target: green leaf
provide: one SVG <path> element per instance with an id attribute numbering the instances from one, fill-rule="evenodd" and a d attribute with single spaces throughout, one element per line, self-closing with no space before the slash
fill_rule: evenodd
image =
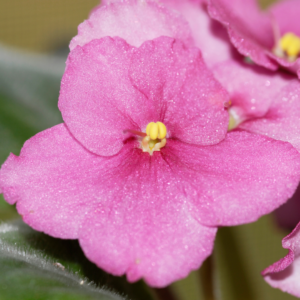
<path id="1" fill-rule="evenodd" d="M 0 278 L 1 282 L 6 284 L 0 284 L 0 299 L 26 299 L 25 296 L 19 297 L 19 295 L 24 295 L 29 294 L 28 299 L 62 299 L 68 299 L 67 296 L 71 299 L 124 299 L 108 292 L 107 289 L 116 291 L 122 295 L 127 295 L 130 300 L 153 300 L 154 298 L 150 290 L 144 282 L 140 281 L 134 284 L 128 283 L 125 277 L 116 277 L 108 274 L 86 259 L 79 245 L 77 240 L 68 240 L 56 239 L 42 233 L 35 231 L 21 221 L 21 220 L 8 223 L 1 223 L 0 228 Z M 94 286 L 105 286 L 107 290 L 97 288 Z M 42 290 L 46 296 L 41 296 Z M 2 285 L 4 290 L 2 294 Z"/>
<path id="2" fill-rule="evenodd" d="M 37 299 L 54 299 L 72 299 L 76 300 L 85 299 L 117 300 L 124 299 L 116 294 L 104 289 L 97 288 L 85 278 L 77 275 L 71 271 L 71 268 L 65 267 L 64 261 L 56 259 L 47 253 L 47 249 L 42 250 L 32 246 L 40 243 L 34 240 L 41 234 L 35 232 L 22 222 L 18 221 L 13 223 L 4 223 L 0 225 L 0 282 L 1 280 L 0 289 L 1 300 L 16 299 L 30 300 Z M 45 248 L 46 242 L 39 245 L 44 244 Z M 55 247 L 56 245 L 50 245 Z"/>

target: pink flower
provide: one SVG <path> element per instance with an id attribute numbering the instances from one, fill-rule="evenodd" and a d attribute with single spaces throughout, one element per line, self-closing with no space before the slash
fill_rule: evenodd
<path id="1" fill-rule="evenodd" d="M 135 281 L 143 276 L 150 285 L 163 286 L 187 275 L 189 271 L 198 268 L 203 260 L 211 253 L 217 225 L 234 225 L 256 220 L 260 216 L 269 212 L 284 202 L 293 192 L 299 179 L 299 154 L 288 144 L 244 132 L 233 132 L 226 135 L 228 118 L 222 104 L 228 100 L 226 93 L 205 67 L 198 50 L 185 48 L 180 42 L 165 37 L 144 43 L 139 49 L 129 45 L 124 40 L 107 38 L 92 41 L 82 47 L 78 47 L 71 52 L 62 82 L 59 105 L 66 123 L 42 132 L 26 142 L 19 157 L 11 155 L 2 167 L 0 175 L 0 185 L 6 200 L 12 204 L 17 202 L 17 208 L 26 223 L 36 229 L 56 237 L 78 239 L 87 257 L 101 267 L 115 275 L 127 274 L 129 281 Z M 150 155 L 142 151 L 139 140 L 134 135 L 124 136 L 123 130 L 143 131 L 150 121 L 162 121 L 168 129 L 166 146 Z"/>
<path id="2" fill-rule="evenodd" d="M 279 66 L 283 66 L 291 71 L 297 73 L 300 77 L 300 62 L 299 58 L 300 48 L 300 27 L 299 22 L 300 4 L 300 0 L 292 0 L 282 1 L 271 6 L 267 12 L 260 11 L 255 0 L 208 0 L 209 4 L 208 7 L 211 17 L 223 24 L 227 29 L 231 41 L 240 53 L 251 58 L 254 62 L 271 70 L 276 70 Z"/>
<path id="3" fill-rule="evenodd" d="M 189 37 L 185 35 L 179 18 L 170 16 L 178 27 L 165 25 L 156 20 L 158 28 L 169 29 L 184 41 L 162 36 L 143 43 L 137 34 L 127 36 L 134 44 L 139 41 L 138 45 L 131 45 L 121 38 L 97 37 L 76 46 L 70 53 L 61 86 L 59 106 L 65 122 L 38 134 L 26 142 L 19 157 L 11 154 L 0 170 L 0 190 L 9 204 L 17 203 L 17 208 L 24 221 L 35 229 L 59 238 L 78 239 L 86 256 L 100 267 L 115 275 L 127 274 L 128 281 L 135 281 L 143 277 L 150 285 L 161 287 L 186 276 L 191 270 L 197 269 L 212 250 L 217 226 L 240 224 L 253 221 L 284 203 L 294 192 L 300 177 L 300 158 L 298 153 L 290 144 L 259 135 L 237 130 L 227 134 L 228 114 L 223 105 L 229 101 L 229 96 L 206 67 L 198 49 L 187 47 Z M 111 17 L 106 7 L 107 23 L 115 18 L 117 4 L 114 4 Z M 149 7 L 168 15 L 168 11 L 152 3 Z M 147 37 L 152 28 L 144 28 L 141 21 L 141 28 Z M 160 34 L 158 29 L 152 38 Z"/>
<path id="4" fill-rule="evenodd" d="M 267 136 L 274 139 L 289 142 L 300 152 L 300 83 L 298 79 L 283 73 L 275 73 L 258 66 L 246 64 L 242 62 L 229 61 L 217 65 L 212 69 L 216 78 L 229 93 L 231 104 L 229 111 L 231 118 L 234 123 L 233 128 L 243 129 L 250 132 Z"/>
<path id="5" fill-rule="evenodd" d="M 228 110 L 230 115 L 230 129 L 238 128 L 237 129 L 267 136 L 279 140 L 289 142 L 300 152 L 300 83 L 298 79 L 286 74 L 279 72 L 275 73 L 258 66 L 246 64 L 242 62 L 228 61 L 215 65 L 212 70 L 216 78 L 229 93 L 231 101 L 231 105 Z M 276 210 L 275 212 L 278 223 L 283 227 L 294 228 L 300 219 L 300 185 L 291 199 Z"/>
<path id="6" fill-rule="evenodd" d="M 133 0 L 103 0 L 101 4 L 92 11 L 88 20 L 79 25 L 78 30 L 78 35 L 74 37 L 70 44 L 71 51 L 78 45 L 82 46 L 86 43 L 94 39 L 98 39 L 105 36 L 118 36 L 123 38 L 131 45 L 138 47 L 145 41 L 161 36 L 167 36 L 179 39 L 187 45 L 198 47 L 201 51 L 206 65 L 211 66 L 219 62 L 237 57 L 237 52 L 229 42 L 227 33 L 223 26 L 209 17 L 206 7 L 206 0 L 163 0 L 159 2 L 149 0 L 145 1 Z"/>
<path id="7" fill-rule="evenodd" d="M 300 287 L 299 283 L 300 279 L 300 222 L 293 231 L 287 236 L 282 240 L 282 244 L 283 248 L 290 250 L 286 256 L 264 270 L 262 274 L 267 282 L 273 287 L 278 288 L 295 296 L 300 298 Z"/>

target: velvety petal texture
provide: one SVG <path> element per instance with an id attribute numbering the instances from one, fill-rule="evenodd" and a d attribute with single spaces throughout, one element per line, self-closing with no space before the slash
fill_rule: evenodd
<path id="1" fill-rule="evenodd" d="M 185 19 L 189 24 L 195 45 L 201 50 L 205 63 L 210 67 L 217 63 L 236 57 L 237 53 L 236 51 L 229 41 L 228 35 L 225 28 L 218 22 L 209 17 L 207 10 L 207 1 L 205 0 L 194 1 L 190 0 L 161 0 L 166 6 L 177 11 L 182 14 Z"/>
<path id="2" fill-rule="evenodd" d="M 229 111 L 234 118 L 239 128 L 251 132 L 268 136 L 275 139 L 290 142 L 299 152 L 300 148 L 300 84 L 299 80 L 290 75 L 280 72 L 275 73 L 258 66 L 246 64 L 246 63 L 234 61 L 229 61 L 216 65 L 213 69 L 214 75 L 230 94 L 231 104 Z"/>
<path id="3" fill-rule="evenodd" d="M 217 228 L 203 226 L 191 216 L 188 205 L 181 204 L 174 198 L 174 203 L 157 203 L 151 201 L 142 206 L 132 201 L 128 204 L 124 203 L 107 208 L 103 207 L 99 210 L 90 212 L 84 222 L 80 236 L 80 245 L 88 258 L 106 271 L 115 275 L 127 274 L 127 278 L 131 283 L 142 278 L 151 286 L 161 287 L 166 286 L 176 280 L 186 277 L 190 271 L 198 269 L 206 257 L 211 254 Z M 133 218 L 137 222 L 132 222 Z"/>
<path id="4" fill-rule="evenodd" d="M 144 131 L 148 123 L 162 121 L 168 128 L 168 135 L 189 143 L 204 145 L 216 144 L 226 136 L 228 117 L 223 104 L 229 100 L 228 94 L 216 80 L 204 64 L 199 51 L 195 48 L 186 48 L 181 42 L 167 37 L 163 37 L 150 41 L 145 42 L 140 48 L 134 48 L 121 39 L 108 37 L 100 40 L 94 40 L 82 47 L 77 47 L 69 56 L 65 73 L 62 80 L 59 103 L 63 118 L 73 135 L 89 150 L 99 155 L 115 155 L 122 147 L 125 136 L 123 132 L 128 129 L 140 131 Z"/>
<path id="5" fill-rule="evenodd" d="M 211 254 L 216 228 L 204 226 L 193 217 L 192 213 L 193 209 L 188 188 L 191 178 L 183 178 L 182 174 L 185 170 L 185 166 L 181 166 L 180 156 L 176 153 L 182 143 L 169 141 L 169 147 L 157 152 L 151 157 L 138 149 L 123 148 L 118 157 L 119 165 L 118 169 L 112 168 L 106 172 L 102 185 L 103 195 L 101 202 L 97 210 L 90 211 L 86 218 L 79 235 L 80 245 L 88 258 L 112 274 L 119 275 L 126 273 L 129 281 L 135 281 L 144 276 L 147 283 L 153 286 L 165 286 L 178 279 L 185 277 L 192 270 L 197 269 L 206 257 Z"/>
<path id="6" fill-rule="evenodd" d="M 300 152 L 300 134 L 299 136 L 300 128 L 300 85 L 299 80 L 293 78 L 286 86 L 282 88 L 276 96 L 272 99 L 272 103 L 267 113 L 263 117 L 255 119 L 251 119 L 243 123 L 238 127 L 248 131 L 265 135 L 275 139 L 289 142 Z"/>
<path id="7" fill-rule="evenodd" d="M 168 154 L 156 152 L 153 156 L 141 151 L 136 140 L 130 138 L 117 156 L 106 158 L 93 154 L 80 145 L 71 135 L 63 123 L 38 134 L 25 144 L 19 157 L 11 155 L 0 170 L 0 185 L 3 189 L 5 198 L 11 204 L 17 202 L 17 208 L 24 221 L 34 228 L 59 238 L 78 238 L 87 256 L 99 266 L 116 275 L 127 274 L 129 281 L 135 281 L 143 277 L 153 286 L 164 286 L 175 280 L 185 277 L 192 270 L 199 268 L 203 261 L 212 251 L 216 228 L 207 227 L 200 224 L 191 214 L 192 208 L 181 177 L 174 176 L 180 167 L 177 163 L 177 155 L 168 161 L 163 158 Z"/>
<path id="8" fill-rule="evenodd" d="M 142 152 L 136 139 L 132 138 L 127 139 L 118 155 L 107 157 L 98 156 L 88 151 L 75 140 L 65 126 L 61 124 L 38 134 L 25 144 L 19 157 L 11 156 L 0 170 L 0 185 L 4 192 L 5 199 L 10 203 L 17 203 L 17 209 L 27 223 L 36 229 L 60 238 L 78 238 L 82 247 L 88 258 L 104 269 L 116 275 L 127 274 L 129 280 L 134 281 L 144 277 L 152 286 L 164 286 L 175 280 L 186 276 L 190 271 L 199 267 L 203 261 L 211 252 L 217 225 L 232 225 L 253 221 L 263 214 L 270 212 L 292 194 L 300 178 L 300 161 L 298 152 L 287 143 L 280 142 L 245 132 L 233 132 L 228 134 L 225 140 L 216 145 L 199 147 L 169 139 L 167 145 L 152 156 Z M 276 150 L 276 157 L 268 155 Z"/>
<path id="9" fill-rule="evenodd" d="M 278 288 L 295 296 L 300 298 L 300 284 L 299 286 L 300 278 L 300 222 L 293 231 L 292 233 L 287 236 L 282 240 L 282 244 L 283 248 L 288 249 L 289 253 L 283 258 L 267 268 L 262 272 L 262 274 L 267 282 L 273 287 Z"/>
<path id="10" fill-rule="evenodd" d="M 37 230 L 59 238 L 78 239 L 86 256 L 98 266 L 115 275 L 126 274 L 129 282 L 143 278 L 152 286 L 163 287 L 197 269 L 212 251 L 217 226 L 242 224 L 253 221 L 284 203 L 295 191 L 300 179 L 300 153 L 289 143 L 275 140 L 268 137 L 238 130 L 227 133 L 228 113 L 224 106 L 230 99 L 229 94 L 206 67 L 199 50 L 190 47 L 184 27 L 178 22 L 175 27 L 167 22 L 177 17 L 176 12 L 172 14 L 154 2 L 129 0 L 99 7 L 93 11 L 90 19 L 83 24 L 81 33 L 75 38 L 62 81 L 59 102 L 59 106 L 65 122 L 38 134 L 26 142 L 19 157 L 11 154 L 0 170 L 0 189 L 9 203 L 16 205 L 25 222 Z M 264 88 L 258 84 L 267 80 L 264 73 L 252 82 L 252 75 L 237 69 L 224 67 L 223 78 L 230 69 L 232 78 L 245 76 L 230 91 L 238 89 L 248 102 L 256 95 L 262 94 L 259 109 L 262 115 L 266 109 Z M 144 132 L 148 123 L 162 121 L 167 128 L 166 145 L 151 155 L 141 150 L 141 138 L 134 135 L 138 131 Z M 117 24 L 116 19 L 121 19 L 112 32 L 119 32 L 124 26 L 124 33 L 121 37 L 101 36 L 102 25 Z M 166 35 L 182 37 L 182 41 L 161 34 L 162 29 L 170 28 Z M 274 79 L 273 83 L 280 92 L 284 92 Z M 103 32 L 113 35 L 107 26 Z M 251 89 L 247 94 L 243 89 Z M 256 91 L 253 85 L 260 86 Z"/>
<path id="11" fill-rule="evenodd" d="M 168 136 L 176 138 L 188 143 L 197 145 L 209 145 L 214 144 L 222 140 L 225 136 L 227 131 L 228 115 L 224 108 L 224 103 L 230 100 L 227 92 L 219 83 L 205 65 L 198 49 L 194 48 L 186 50 L 183 44 L 168 38 L 160 38 L 151 42 L 146 42 L 133 54 L 131 66 L 129 72 L 129 76 L 134 87 L 144 95 L 145 95 L 147 100 L 159 114 L 154 114 L 149 118 L 146 119 L 146 124 L 152 120 L 156 121 L 161 120 L 168 127 Z"/>
<path id="12" fill-rule="evenodd" d="M 210 18 L 207 12 L 205 0 L 163 0 L 158 2 L 149 0 L 144 1 L 136 0 L 121 1 L 115 0 L 109 0 L 105 1 L 101 1 L 101 4 L 92 10 L 88 20 L 82 23 L 78 29 L 78 35 L 74 37 L 70 44 L 71 51 L 78 45 L 82 46 L 93 39 L 98 39 L 105 36 L 118 36 L 123 38 L 130 44 L 137 47 L 145 41 L 161 36 L 167 36 L 179 39 L 188 45 L 196 45 L 201 51 L 204 59 L 207 65 L 211 66 L 219 62 L 235 57 L 238 54 L 229 41 L 226 29 L 216 21 Z"/>
<path id="13" fill-rule="evenodd" d="M 298 0 L 285 0 L 283 1 L 279 1 L 273 4 L 268 10 L 274 17 L 279 28 L 281 36 L 282 35 L 286 33 L 291 32 L 292 32 L 297 35 L 300 36 L 299 14 L 300 14 L 300 1 Z"/>
<path id="14" fill-rule="evenodd" d="M 270 17 L 259 10 L 256 0 L 208 0 L 208 11 L 212 18 L 218 21 L 226 27 L 231 41 L 240 53 L 246 56 L 250 56 L 253 61 L 260 65 L 273 70 L 277 69 L 277 63 L 267 55 L 267 51 L 272 49 L 274 45 L 274 35 Z"/>
<path id="15" fill-rule="evenodd" d="M 246 120 L 263 117 L 267 113 L 275 99 L 279 97 L 281 90 L 289 84 L 291 80 L 297 81 L 291 76 L 280 73 L 275 73 L 259 66 L 236 60 L 236 61 L 231 60 L 216 65 L 212 70 L 216 78 L 226 89 L 229 93 L 231 102 L 230 110 L 238 124 Z M 287 132 L 290 128 L 286 128 Z"/>
<path id="16" fill-rule="evenodd" d="M 167 36 L 179 39 L 188 44 L 191 45 L 193 42 L 188 24 L 179 14 L 174 11 L 170 11 L 156 1 L 147 0 L 143 1 L 139 0 L 127 0 L 123 1 L 107 1 L 104 5 L 100 5 L 91 12 L 89 19 L 80 24 L 78 28 L 78 35 L 73 38 L 70 44 L 71 51 L 78 45 L 82 46 L 95 39 L 99 39 L 106 36 L 116 37 L 117 36 L 122 38 L 132 45 L 138 47 L 146 40 L 151 40 L 160 36 Z"/>
<path id="17" fill-rule="evenodd" d="M 106 168 L 103 158 L 94 155 L 83 148 L 71 135 L 64 124 L 60 124 L 36 135 L 26 142 L 23 147 L 19 157 L 11 154 L 2 167 L 0 171 L 0 185 L 3 191 L 4 197 L 10 204 L 17 203 L 18 212 L 22 215 L 24 221 L 36 230 L 42 231 L 55 237 L 76 239 L 78 236 L 78 229 L 85 215 L 94 205 L 94 197 L 95 193 L 94 176 L 104 171 L 96 169 L 100 167 Z M 95 165 L 96 158 L 100 165 Z"/>
<path id="18" fill-rule="evenodd" d="M 186 170 L 184 176 L 191 179 L 190 185 L 186 184 L 187 194 L 193 195 L 192 200 L 195 206 L 195 216 L 203 224 L 214 226 L 228 225 L 236 225 L 254 221 L 261 216 L 270 212 L 282 204 L 293 195 L 299 181 L 299 153 L 288 143 L 273 140 L 263 136 L 251 134 L 244 131 L 235 131 L 229 133 L 221 143 L 213 146 L 197 148 L 193 152 L 186 146 L 181 146 L 180 160 L 191 169 L 190 173 Z M 194 173 L 192 170 L 199 170 Z"/>

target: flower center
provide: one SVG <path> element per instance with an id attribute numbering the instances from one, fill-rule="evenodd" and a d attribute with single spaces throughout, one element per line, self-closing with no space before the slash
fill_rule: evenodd
<path id="1" fill-rule="evenodd" d="M 300 53 L 300 37 L 292 33 L 285 33 L 279 40 L 273 50 L 274 54 L 280 57 L 285 58 L 290 62 L 294 62 L 298 57 Z"/>
<path id="2" fill-rule="evenodd" d="M 154 151 L 160 151 L 160 149 L 166 145 L 166 139 L 167 131 L 166 127 L 162 122 L 158 122 L 154 123 L 155 122 L 151 122 L 147 125 L 146 130 L 146 135 L 142 140 L 141 145 L 143 152 L 147 152 L 151 155 L 152 155 Z"/>

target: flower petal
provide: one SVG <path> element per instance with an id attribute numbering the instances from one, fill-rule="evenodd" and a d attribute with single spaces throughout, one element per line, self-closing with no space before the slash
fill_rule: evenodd
<path id="1" fill-rule="evenodd" d="M 236 51 L 230 42 L 225 28 L 218 22 L 210 18 L 207 12 L 206 1 L 204 0 L 197 1 L 187 0 L 161 0 L 166 6 L 176 10 L 182 14 L 184 18 L 188 21 L 195 44 L 201 51 L 205 62 L 210 67 L 216 63 L 231 59 L 236 56 Z"/>
<path id="2" fill-rule="evenodd" d="M 274 21 L 278 27 L 279 33 L 281 37 L 286 33 L 291 32 L 299 36 L 300 36 L 299 16 L 300 10 L 300 2 L 297 0 L 287 0 L 283 1 L 280 1 L 272 5 L 268 10 L 273 17 Z M 297 74 L 300 79 L 300 61 L 299 57 L 295 62 L 291 62 L 283 58 L 278 57 L 271 52 L 266 53 L 280 65 L 283 66 L 290 71 Z"/>
<path id="3" fill-rule="evenodd" d="M 297 297 L 300 297 L 300 285 L 299 287 L 300 275 L 300 222 L 292 232 L 282 240 L 282 245 L 284 249 L 289 249 L 289 253 L 283 258 L 267 268 L 262 272 L 264 278 L 272 287 L 281 289 L 281 290 L 289 293 Z"/>
<path id="4" fill-rule="evenodd" d="M 149 284 L 156 286 L 164 286 L 175 280 L 185 277 L 192 270 L 197 269 L 212 250 L 216 229 L 201 225 L 191 215 L 191 207 L 188 196 L 183 193 L 184 183 L 177 182 L 176 171 L 177 161 L 169 163 L 164 160 L 163 153 L 155 152 L 152 157 L 138 148 L 135 140 L 128 139 L 122 150 L 115 156 L 106 158 L 92 154 L 79 144 L 71 135 L 63 123 L 38 134 L 26 142 L 19 157 L 11 156 L 2 167 L 0 174 L 0 185 L 4 192 L 5 199 L 11 203 L 17 202 L 17 208 L 26 223 L 35 229 L 59 238 L 79 238 L 83 248 L 89 258 L 107 271 L 120 275 L 126 272 L 130 281 L 135 281 L 144 276 Z M 81 232 L 78 237 L 79 227 Z"/>
<path id="5" fill-rule="evenodd" d="M 209 0 L 208 11 L 212 18 L 220 22 L 227 28 L 230 39 L 232 43 L 240 53 L 251 58 L 254 62 L 267 68 L 273 70 L 277 69 L 278 67 L 277 63 L 268 56 L 267 52 L 272 49 L 275 43 L 274 40 L 274 35 L 269 16 L 261 12 L 260 11 L 255 0 Z"/>
<path id="6" fill-rule="evenodd" d="M 280 1 L 273 4 L 267 11 L 271 12 L 274 18 L 275 19 L 280 31 L 280 35 L 284 35 L 286 33 L 291 32 L 299 36 L 300 36 L 299 16 L 300 12 L 300 1 L 298 0 L 287 0 L 283 1 Z"/>
<path id="7" fill-rule="evenodd" d="M 98 165 L 94 165 L 96 161 L 105 166 L 104 159 L 89 152 L 82 147 L 71 135 L 64 124 L 60 124 L 36 135 L 26 142 L 19 157 L 11 154 L 0 170 L 0 187 L 2 188 L 5 200 L 11 204 L 17 203 L 18 212 L 22 215 L 24 221 L 36 230 L 42 231 L 55 237 L 74 239 L 78 237 L 78 229 L 85 215 L 94 205 L 94 200 L 95 188 L 94 184 L 95 176 L 98 172 Z"/>
<path id="8" fill-rule="evenodd" d="M 120 151 L 123 145 L 123 140 L 125 136 L 123 131 L 127 129 L 140 130 L 138 126 L 143 120 L 143 116 L 148 115 L 151 110 L 144 96 L 132 86 L 128 74 L 133 48 L 127 44 L 124 40 L 118 38 L 112 39 L 108 37 L 100 40 L 94 40 L 88 44 L 82 47 L 78 47 L 69 54 L 66 70 L 62 80 L 59 101 L 59 109 L 61 110 L 63 118 L 75 138 L 91 151 L 97 154 L 108 156 L 113 155 Z"/>
<path id="9" fill-rule="evenodd" d="M 255 221 L 261 216 L 274 210 L 292 196 L 300 180 L 300 157 L 298 152 L 288 143 L 278 141 L 262 136 L 240 131 L 234 131 L 229 133 L 223 141 L 216 145 L 204 147 L 194 147 L 183 144 L 179 146 L 170 148 L 168 156 L 175 155 L 173 148 L 178 148 L 178 159 L 181 163 L 177 170 L 178 176 L 184 177 L 185 185 L 184 191 L 194 203 L 194 215 L 202 224 L 210 226 L 237 225 Z"/>
<path id="10" fill-rule="evenodd" d="M 179 39 L 188 44 L 193 43 L 188 25 L 179 14 L 171 11 L 160 5 L 155 1 L 146 0 L 142 1 L 138 0 L 126 0 L 99 6 L 93 10 L 88 19 L 78 26 L 78 35 L 71 40 L 70 47 L 71 51 L 78 45 L 82 46 L 95 39 L 99 39 L 106 36 L 117 36 L 122 38 L 132 45 L 138 47 L 146 40 L 151 40 L 160 36 L 167 36 Z"/>
<path id="11" fill-rule="evenodd" d="M 300 134 L 299 136 L 300 128 L 300 84 L 298 79 L 293 79 L 283 88 L 281 90 L 272 101 L 272 105 L 266 115 L 260 118 L 250 120 L 239 125 L 239 127 L 248 131 L 268 136 L 275 139 L 289 142 L 300 152 Z"/>
<path id="12" fill-rule="evenodd" d="M 299 156 L 298 152 L 288 144 L 243 132 L 233 132 L 228 134 L 226 139 L 217 145 L 206 147 L 198 147 L 170 139 L 165 147 L 151 156 L 147 153 L 143 153 L 134 139 L 130 138 L 125 141 L 122 149 L 117 155 L 107 158 L 95 155 L 86 150 L 71 136 L 65 126 L 61 124 L 37 135 L 26 143 L 19 158 L 11 157 L 3 166 L 0 173 L 0 185 L 6 199 L 11 203 L 18 202 L 17 207 L 26 222 L 36 229 L 57 237 L 70 238 L 78 238 L 87 256 L 93 261 L 110 272 L 120 275 L 126 272 L 129 280 L 134 281 L 144 277 L 152 286 L 164 286 L 175 280 L 186 276 L 190 271 L 199 267 L 202 262 L 211 252 L 216 228 L 207 228 L 202 224 L 207 223 L 211 225 L 237 224 L 252 221 L 282 203 L 295 189 L 300 177 Z M 276 157 L 269 155 L 276 152 Z"/>
<path id="13" fill-rule="evenodd" d="M 293 77 L 285 74 L 272 72 L 259 66 L 247 64 L 241 61 L 235 61 L 231 60 L 216 65 L 212 70 L 216 78 L 226 89 L 229 92 L 231 103 L 230 111 L 234 111 L 234 115 L 238 124 L 239 123 L 248 119 L 261 117 L 265 115 L 273 102 L 275 97 L 277 97 L 281 89 L 287 85 Z"/>
<path id="14" fill-rule="evenodd" d="M 229 100 L 228 94 L 216 80 L 211 72 L 206 67 L 203 61 L 199 50 L 195 48 L 188 49 L 179 41 L 164 37 L 155 40 L 146 42 L 133 54 L 131 67 L 129 72 L 133 85 L 150 101 L 156 106 L 155 110 L 159 113 L 154 120 L 147 120 L 147 122 L 155 121 L 162 121 L 167 127 L 170 136 L 175 137 L 187 143 L 202 145 L 208 145 L 217 143 L 225 137 L 227 131 L 228 119 L 228 115 L 224 108 L 224 103 Z"/>
<path id="15" fill-rule="evenodd" d="M 86 256 L 93 262 L 108 272 L 120 276 L 126 273 L 129 282 L 133 282 L 143 278 L 151 286 L 164 287 L 176 280 L 186 277 L 190 271 L 198 269 L 207 256 L 211 254 L 214 240 L 217 229 L 201 225 L 191 216 L 188 203 L 177 201 L 174 192 L 174 199 L 159 199 L 155 194 L 152 200 L 144 201 L 140 198 L 133 199 L 127 198 L 122 200 L 122 190 L 115 194 L 119 202 L 109 206 L 101 205 L 95 212 L 91 211 L 87 216 L 80 232 L 80 244 Z M 135 182 L 126 182 L 126 188 L 135 186 Z M 151 178 L 148 180 L 153 182 Z"/>

